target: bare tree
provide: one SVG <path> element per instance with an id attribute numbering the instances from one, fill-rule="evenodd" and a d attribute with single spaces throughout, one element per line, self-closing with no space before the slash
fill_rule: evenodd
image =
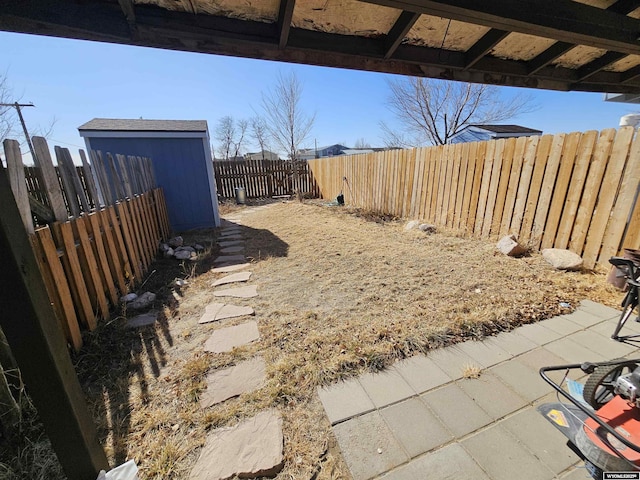
<path id="1" fill-rule="evenodd" d="M 216 138 L 219 142 L 218 149 L 219 154 L 223 160 L 228 160 L 234 143 L 234 139 L 236 135 L 236 128 L 234 119 L 230 116 L 225 116 L 220 119 L 216 128 Z"/>
<path id="2" fill-rule="evenodd" d="M 234 154 L 234 158 L 237 159 L 242 151 L 242 147 L 245 137 L 249 124 L 248 120 L 239 120 L 237 123 L 237 131 L 238 131 L 236 139 L 234 142 L 235 150 Z"/>
<path id="3" fill-rule="evenodd" d="M 261 153 L 263 161 L 265 158 L 265 151 L 268 147 L 268 131 L 267 127 L 266 122 L 263 117 L 256 116 L 251 119 L 250 123 L 251 133 L 252 138 L 256 141 L 260 148 Z"/>
<path id="4" fill-rule="evenodd" d="M 371 145 L 367 142 L 365 138 L 359 138 L 355 143 L 354 148 L 357 149 L 370 149 L 371 147 Z"/>
<path id="5" fill-rule="evenodd" d="M 286 152 L 292 161 L 296 160 L 300 146 L 307 137 L 315 121 L 315 114 L 308 115 L 303 112 L 300 104 L 302 95 L 302 85 L 294 72 L 287 76 L 279 75 L 276 83 L 271 90 L 262 96 L 262 105 L 267 122 L 267 128 L 273 140 L 282 150 Z"/>
<path id="6" fill-rule="evenodd" d="M 445 144 L 455 134 L 470 124 L 483 123 L 487 124 L 501 122 L 523 113 L 533 111 L 536 107 L 530 97 L 523 95 L 517 95 L 507 99 L 501 96 L 498 87 L 492 86 L 413 77 L 406 77 L 402 79 L 389 81 L 390 93 L 388 106 L 402 125 L 402 132 L 395 132 L 384 124 L 382 126 L 384 136 L 394 138 L 396 142 L 408 135 L 413 146 L 429 143 L 434 145 Z"/>

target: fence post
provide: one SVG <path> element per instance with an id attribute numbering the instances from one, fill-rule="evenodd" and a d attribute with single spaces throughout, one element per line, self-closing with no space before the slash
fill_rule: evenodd
<path id="1" fill-rule="evenodd" d="M 98 440 L 97 432 L 85 403 L 81 389 L 68 353 L 65 339 L 57 323 L 43 280 L 11 190 L 5 170 L 0 168 L 0 263 L 3 267 L 3 273 L 0 277 L 0 300 L 4 313 L 0 317 L 0 324 L 10 345 L 51 443 L 66 474 L 70 480 L 83 480 L 96 477 L 99 470 L 108 468 L 106 456 Z"/>

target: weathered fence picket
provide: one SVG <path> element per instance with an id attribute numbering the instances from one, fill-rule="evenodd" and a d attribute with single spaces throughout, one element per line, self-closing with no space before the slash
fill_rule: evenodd
<path id="1" fill-rule="evenodd" d="M 116 155 L 117 164 L 110 153 L 90 152 L 91 165 L 82 149 L 80 153 L 82 167 L 75 167 L 67 148 L 54 147 L 59 166 L 54 167 L 46 140 L 35 136 L 33 142 L 36 153 L 35 167 L 24 167 L 18 142 L 9 139 L 3 142 L 12 192 L 19 207 L 25 228 L 31 234 L 30 241 L 57 319 L 69 343 L 77 350 L 82 346 L 81 326 L 93 330 L 97 325 L 98 318 L 109 319 L 111 306 L 116 305 L 121 295 L 126 294 L 133 285 L 139 283 L 153 260 L 160 240 L 171 235 L 164 197 L 161 189 L 156 188 L 150 160 L 145 158 Z"/>
<path id="2" fill-rule="evenodd" d="M 607 264 L 610 256 L 620 253 L 623 248 L 640 248 L 640 204 L 637 200 L 640 180 L 640 135 L 630 126 L 615 130 L 593 131 L 481 142 L 310 160 L 308 164 L 324 198 L 334 198 L 348 185 L 350 191 L 344 195 L 350 205 L 400 217 L 417 218 L 470 235 L 493 237 L 512 233 L 533 248 L 568 248 L 583 256 L 586 268 Z"/>
<path id="3" fill-rule="evenodd" d="M 283 195 L 291 195 L 298 192 L 307 196 L 315 197 L 319 196 L 319 189 L 305 161 L 298 161 L 294 162 L 283 160 L 256 160 L 224 161 L 214 160 L 214 168 L 218 195 L 223 198 L 234 198 L 236 187 L 244 187 L 247 198 L 262 198 Z"/>

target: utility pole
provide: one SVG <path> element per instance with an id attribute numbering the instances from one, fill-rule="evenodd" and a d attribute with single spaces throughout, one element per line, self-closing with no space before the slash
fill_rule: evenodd
<path id="1" fill-rule="evenodd" d="M 21 110 L 22 107 L 35 107 L 34 103 L 24 104 L 16 103 L 0 103 L 0 107 L 14 107 L 17 111 L 22 128 L 31 154 L 34 162 L 37 166 L 35 151 L 32 144 L 30 135 L 29 135 Z"/>

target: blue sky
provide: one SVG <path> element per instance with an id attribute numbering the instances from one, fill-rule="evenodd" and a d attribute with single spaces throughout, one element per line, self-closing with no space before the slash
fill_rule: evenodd
<path id="1" fill-rule="evenodd" d="M 68 147 L 77 158 L 77 149 L 85 146 L 77 131 L 78 126 L 95 117 L 165 119 L 206 119 L 212 136 L 219 119 L 227 114 L 239 119 L 253 116 L 260 111 L 261 94 L 271 86 L 278 74 L 294 71 L 303 84 L 303 108 L 317 117 L 306 146 L 341 143 L 351 146 L 362 137 L 373 146 L 382 145 L 379 121 L 394 122 L 385 104 L 388 94 L 387 80 L 391 75 L 172 51 L 0 32 L 0 72 L 6 74 L 14 93 L 37 106 L 23 111 L 29 128 L 45 127 L 55 117 L 56 121 L 50 143 Z M 617 127 L 620 116 L 637 111 L 634 105 L 604 103 L 601 94 L 526 90 L 540 107 L 534 112 L 514 118 L 511 122 L 553 133 Z M 523 89 L 501 88 L 502 95 L 513 95 Z"/>

